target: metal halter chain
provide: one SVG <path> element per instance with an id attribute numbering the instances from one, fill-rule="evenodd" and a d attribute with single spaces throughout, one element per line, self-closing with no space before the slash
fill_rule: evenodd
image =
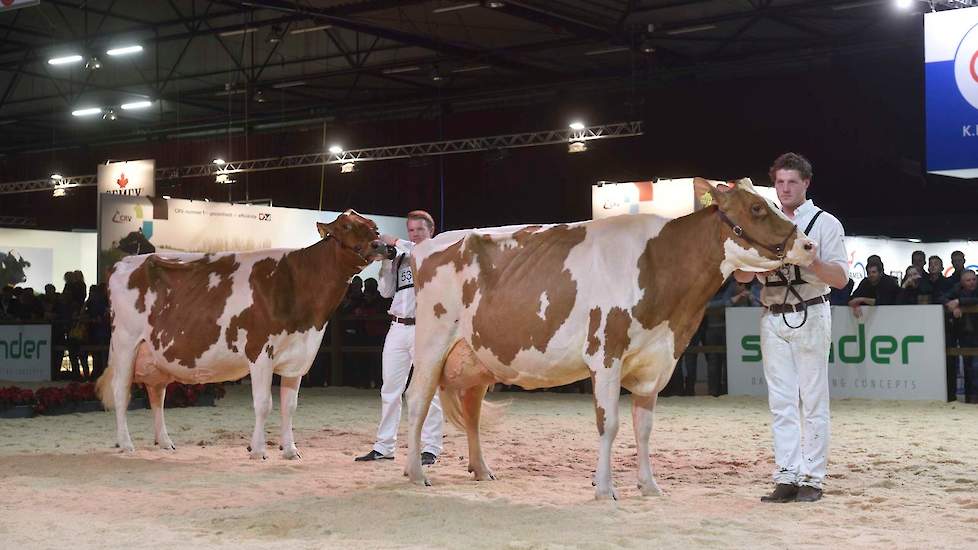
<path id="1" fill-rule="evenodd" d="M 781 314 L 784 322 L 789 328 L 796 329 L 802 327 L 807 321 L 807 305 L 796 290 L 792 287 L 792 282 L 787 279 L 781 271 L 781 267 L 785 266 L 786 246 L 788 241 L 795 233 L 797 225 L 793 224 L 792 229 L 780 244 L 774 245 L 768 245 L 751 238 L 743 229 L 740 225 L 734 223 L 722 210 L 718 209 L 717 212 L 719 216 L 733 231 L 736 236 L 751 244 L 761 247 L 773 253 L 781 263 L 781 266 L 775 271 L 786 285 L 786 291 L 782 306 L 787 305 L 789 293 L 793 294 L 802 306 L 803 316 L 802 322 L 797 326 L 793 326 L 788 323 L 785 311 Z M 810 224 L 808 230 L 812 229 Z"/>

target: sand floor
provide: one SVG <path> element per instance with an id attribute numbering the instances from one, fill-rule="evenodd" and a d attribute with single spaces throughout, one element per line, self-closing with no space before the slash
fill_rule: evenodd
<path id="1" fill-rule="evenodd" d="M 754 398 L 660 398 L 653 435 L 653 467 L 666 496 L 642 498 L 635 487 L 635 446 L 629 414 L 623 415 L 613 466 L 620 500 L 595 502 L 590 481 L 596 459 L 597 437 L 590 395 L 515 393 L 489 395 L 513 400 L 503 421 L 483 435 L 486 455 L 499 480 L 475 483 L 467 472 L 465 435 L 448 426 L 444 453 L 429 473 L 433 486 L 426 489 L 408 484 L 402 474 L 405 443 L 401 437 L 397 460 L 354 464 L 353 457 L 370 449 L 379 412 L 379 395 L 374 391 L 311 388 L 301 390 L 295 435 L 303 459 L 286 462 L 276 449 L 279 438 L 277 409 L 268 426 L 270 460 L 249 461 L 246 450 L 253 423 L 249 386 L 233 386 L 216 408 L 173 409 L 167 413 L 169 432 L 178 448 L 174 453 L 152 449 L 152 417 L 148 410 L 130 412 L 129 422 L 137 452 L 129 456 L 114 450 L 114 421 L 110 412 L 0 421 L 0 548 L 210 547 L 223 548 L 656 548 L 978 548 L 978 405 L 841 400 L 833 402 L 833 445 L 825 498 L 817 504 L 762 505 L 757 497 L 769 490 L 772 460 L 766 403 Z"/>

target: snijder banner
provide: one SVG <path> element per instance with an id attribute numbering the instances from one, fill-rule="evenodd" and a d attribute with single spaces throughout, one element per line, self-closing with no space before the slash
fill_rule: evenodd
<path id="1" fill-rule="evenodd" d="M 946 400 L 945 346 L 943 313 L 940 305 L 907 305 L 900 306 L 862 307 L 862 318 L 856 318 L 848 307 L 832 307 L 832 334 L 828 373 L 831 398 L 863 398 L 887 400 Z M 761 308 L 726 308 L 728 390 L 731 395 L 767 396 L 767 389 L 763 370 L 760 331 Z"/>
<path id="2" fill-rule="evenodd" d="M 107 269 L 121 258 L 129 255 L 153 253 L 201 253 L 242 252 L 273 248 L 303 248 L 321 240 L 316 227 L 317 222 L 329 223 L 341 213 L 337 212 L 198 201 L 117 195 L 103 195 L 100 204 L 99 229 L 99 280 L 104 280 Z M 362 214 L 376 222 L 381 233 L 406 237 L 405 218 Z M 377 262 L 364 269 L 363 276 L 376 276 Z"/>
<path id="3" fill-rule="evenodd" d="M 46 324 L 35 325 L 0 325 L 0 380 L 21 382 L 32 381 L 47 381 L 51 379 L 51 326 Z"/>
<path id="4" fill-rule="evenodd" d="M 97 185 L 99 194 L 105 194 L 135 196 L 155 196 L 155 160 L 150 159 L 107 163 L 98 165 L 97 172 Z"/>

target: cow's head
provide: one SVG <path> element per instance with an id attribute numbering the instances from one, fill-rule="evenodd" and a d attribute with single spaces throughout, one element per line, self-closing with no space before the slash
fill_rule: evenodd
<path id="1" fill-rule="evenodd" d="M 355 211 L 351 209 L 338 216 L 333 222 L 326 224 L 316 222 L 317 228 L 323 239 L 332 238 L 342 247 L 353 252 L 366 262 L 381 260 L 386 257 L 386 248 L 383 242 L 379 239 L 380 235 L 376 224 L 371 220 L 362 216 Z"/>
<path id="2" fill-rule="evenodd" d="M 0 254 L 1 259 L 0 266 L 5 272 L 9 284 L 17 285 L 26 282 L 27 278 L 24 269 L 31 266 L 30 262 L 22 258 L 24 257 L 15 258 L 12 250 L 6 255 Z"/>
<path id="3" fill-rule="evenodd" d="M 698 177 L 695 186 L 702 188 L 705 182 L 713 204 L 718 208 L 718 215 L 723 218 L 726 238 L 724 243 L 725 263 L 732 270 L 738 269 L 743 271 L 760 272 L 776 269 L 786 263 L 804 266 L 810 265 L 816 256 L 815 244 L 772 202 L 760 195 L 754 188 L 749 179 L 713 186 Z"/>

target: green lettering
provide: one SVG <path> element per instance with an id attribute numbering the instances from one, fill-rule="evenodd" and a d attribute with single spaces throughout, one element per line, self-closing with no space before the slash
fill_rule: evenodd
<path id="1" fill-rule="evenodd" d="M 856 336 L 850 335 L 844 336 L 839 339 L 839 357 L 842 362 L 847 363 L 862 363 L 865 359 L 865 326 L 859 323 L 858 332 Z M 855 355 L 849 355 L 847 352 L 847 344 L 851 342 L 856 344 L 857 350 Z"/>
<path id="2" fill-rule="evenodd" d="M 38 340 L 36 343 L 36 351 L 37 355 L 36 356 L 37 358 L 41 358 L 42 350 L 40 349 L 48 343 L 46 340 Z"/>
<path id="3" fill-rule="evenodd" d="M 33 341 L 28 341 L 24 343 L 24 349 L 23 353 L 25 359 L 30 359 L 34 358 L 34 354 L 36 343 Z"/>
<path id="4" fill-rule="evenodd" d="M 909 354 L 909 347 L 911 343 L 923 343 L 925 338 L 921 335 L 911 335 L 903 338 L 901 345 L 901 358 L 904 365 L 908 364 Z"/>
<path id="5" fill-rule="evenodd" d="M 871 357 L 874 362 L 880 364 L 889 364 L 890 360 L 888 356 L 893 354 L 898 348 L 896 337 L 888 336 L 878 336 L 871 339 L 870 346 Z M 885 347 L 880 344 L 887 344 Z"/>
<path id="6" fill-rule="evenodd" d="M 760 362 L 762 357 L 760 343 L 760 335 L 747 335 L 742 338 L 741 343 L 743 349 L 747 352 L 754 352 L 752 353 L 743 355 L 741 360 L 745 362 Z"/>

